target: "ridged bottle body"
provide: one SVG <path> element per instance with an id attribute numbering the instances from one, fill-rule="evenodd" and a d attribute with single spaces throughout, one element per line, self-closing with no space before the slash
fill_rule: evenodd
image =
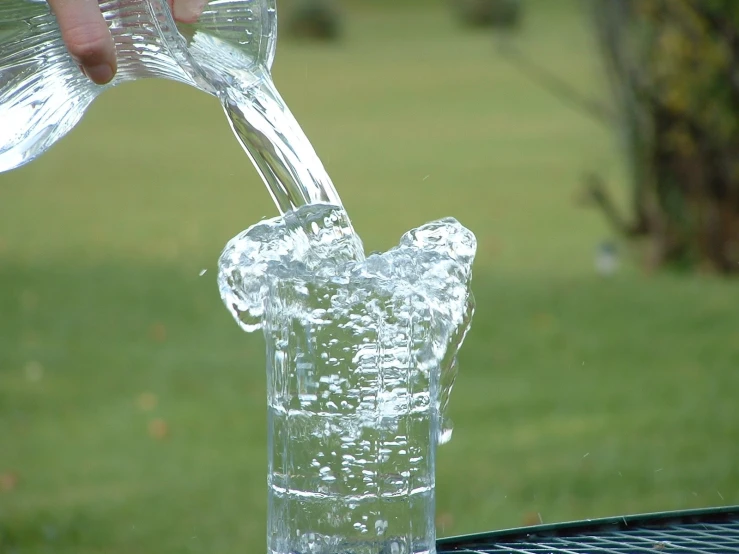
<path id="1" fill-rule="evenodd" d="M 117 77 L 107 86 L 94 85 L 82 72 L 65 47 L 55 18 L 44 0 L 1 0 L 0 8 L 0 172 L 14 169 L 38 157 L 64 136 L 78 123 L 93 100 L 105 90 L 122 82 L 154 77 L 179 81 L 216 95 L 224 88 L 222 72 L 212 69 L 212 61 L 203 57 L 210 51 L 203 44 L 219 43 L 223 49 L 231 49 L 239 55 L 231 57 L 240 65 L 231 72 L 239 71 L 242 77 L 249 74 L 261 75 L 260 67 L 269 70 L 274 54 L 276 25 L 273 0 L 211 0 L 196 23 L 176 25 L 165 0 L 105 0 L 98 3 L 114 39 L 118 63 Z M 230 63 L 220 59 L 219 64 Z"/>

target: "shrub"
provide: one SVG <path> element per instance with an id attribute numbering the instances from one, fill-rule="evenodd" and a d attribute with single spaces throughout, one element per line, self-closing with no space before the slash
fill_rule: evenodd
<path id="1" fill-rule="evenodd" d="M 341 19 L 336 4 L 330 0 L 296 0 L 288 16 L 287 29 L 289 34 L 295 37 L 303 39 L 334 40 L 338 39 L 340 35 Z"/>
<path id="2" fill-rule="evenodd" d="M 516 27 L 520 24 L 522 13 L 522 5 L 521 0 L 450 0 L 457 17 L 464 25 L 478 27 L 511 28 Z"/>

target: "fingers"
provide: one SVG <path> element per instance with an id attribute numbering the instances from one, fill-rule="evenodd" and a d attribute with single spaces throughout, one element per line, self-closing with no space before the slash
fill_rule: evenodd
<path id="1" fill-rule="evenodd" d="M 175 20 L 184 23 L 195 23 L 202 13 L 205 6 L 208 2 L 208 0 L 169 0 Z"/>
<path id="2" fill-rule="evenodd" d="M 100 12 L 97 0 L 47 0 L 58 21 L 64 41 L 71 55 L 81 66 L 86 75 L 96 84 L 106 84 L 112 80 L 116 71 L 116 53 L 112 37 Z M 187 23 L 197 22 L 209 0 L 168 0 L 176 21 Z"/>
<path id="3" fill-rule="evenodd" d="M 100 11 L 97 0 L 47 0 L 58 21 L 64 41 L 71 55 L 81 66 L 86 75 L 94 82 L 98 84 L 105 84 L 112 80 L 116 71 L 116 53 L 112 37 Z"/>

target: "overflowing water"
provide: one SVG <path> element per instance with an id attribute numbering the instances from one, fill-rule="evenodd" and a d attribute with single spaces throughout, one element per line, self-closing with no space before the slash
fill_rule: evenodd
<path id="1" fill-rule="evenodd" d="M 357 261 L 358 238 L 351 232 L 343 208 L 317 203 L 255 225 L 229 242 L 220 260 L 219 282 L 222 298 L 240 325 L 247 331 L 263 330 L 267 345 L 269 432 L 269 551 L 274 553 L 333 554 L 344 552 L 375 554 L 382 551 L 405 554 L 433 551 L 435 446 L 449 437 L 451 428 L 443 421 L 456 370 L 456 355 L 472 320 L 473 302 L 469 287 L 476 242 L 473 234 L 453 219 L 439 220 L 404 234 L 396 248 Z"/>

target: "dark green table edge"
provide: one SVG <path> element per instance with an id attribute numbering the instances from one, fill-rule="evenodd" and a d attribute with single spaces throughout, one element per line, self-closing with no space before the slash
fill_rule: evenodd
<path id="1" fill-rule="evenodd" d="M 678 511 L 652 513 L 584 520 L 564 523 L 548 524 L 443 538 L 437 540 L 437 550 L 441 552 L 457 552 L 474 551 L 476 545 L 496 543 L 502 544 L 521 541 L 533 541 L 540 539 L 569 536 L 586 533 L 593 534 L 627 530 L 631 528 L 658 528 L 671 525 L 681 525 L 707 523 L 718 524 L 739 521 L 739 505 L 731 506 Z"/>

